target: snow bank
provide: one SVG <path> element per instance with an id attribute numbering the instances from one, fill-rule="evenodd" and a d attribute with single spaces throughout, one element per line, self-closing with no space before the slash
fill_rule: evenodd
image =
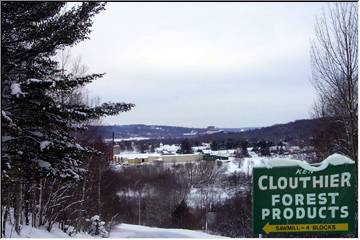
<path id="1" fill-rule="evenodd" d="M 310 165 L 310 164 L 304 161 L 291 159 L 287 158 L 277 158 L 265 160 L 260 163 L 257 164 L 253 167 L 262 168 L 270 168 L 274 167 L 291 166 L 297 166 L 309 171 L 320 171 L 325 169 L 330 165 L 334 165 L 334 166 L 338 165 L 347 164 L 354 164 L 355 162 L 349 158 L 343 155 L 339 154 L 333 154 L 324 160 L 319 164 Z"/>

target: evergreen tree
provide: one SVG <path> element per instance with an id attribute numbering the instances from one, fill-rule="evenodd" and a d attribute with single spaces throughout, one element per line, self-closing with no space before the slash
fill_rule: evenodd
<path id="1" fill-rule="evenodd" d="M 43 205 L 45 197 L 51 198 L 49 194 L 45 194 L 46 189 L 62 189 L 75 198 L 81 191 L 71 192 L 73 188 L 70 181 L 65 185 L 64 180 L 80 180 L 87 167 L 82 163 L 91 156 L 98 152 L 89 146 L 81 146 L 77 141 L 75 133 L 86 128 L 88 122 L 106 115 L 114 115 L 120 112 L 128 111 L 135 105 L 123 103 L 107 103 L 97 106 L 91 107 L 79 101 L 73 101 L 71 97 L 75 90 L 103 76 L 103 74 L 94 74 L 83 76 L 77 76 L 62 69 L 54 57 L 58 51 L 76 44 L 88 38 L 92 24 L 92 17 L 104 9 L 104 3 L 92 2 L 83 2 L 66 11 L 64 2 L 1 2 L 2 62 L 1 68 L 2 88 L 2 154 L 2 191 L 11 191 L 6 198 L 2 198 L 2 203 L 8 209 L 14 206 L 15 230 L 20 233 L 23 209 L 25 205 L 25 218 L 28 225 L 29 204 L 38 207 L 37 218 L 33 225 L 39 226 L 44 224 L 44 216 L 47 215 L 49 231 L 55 220 L 62 218 L 67 222 L 65 210 L 74 205 L 83 202 L 82 197 L 78 200 L 59 200 L 54 192 L 51 199 L 57 202 L 54 206 L 59 206 L 59 211 L 55 212 L 55 208 L 46 211 Z M 38 187 L 34 194 L 24 194 L 32 182 Z M 60 186 L 55 186 L 55 181 L 47 181 L 51 178 L 56 179 Z M 36 216 L 34 211 L 31 216 Z"/>
<path id="2" fill-rule="evenodd" d="M 189 154 L 193 153 L 192 147 L 190 141 L 188 139 L 184 139 L 181 143 L 180 147 L 180 151 L 179 152 L 183 154 Z"/>
<path id="3" fill-rule="evenodd" d="M 230 149 L 234 148 L 234 144 L 235 146 L 233 139 L 229 138 L 231 139 L 227 139 L 226 142 L 226 149 Z"/>
<path id="4" fill-rule="evenodd" d="M 281 155 L 285 154 L 284 153 L 284 144 L 281 140 L 278 145 L 278 149 L 277 153 Z"/>
<path id="5" fill-rule="evenodd" d="M 241 144 L 241 157 L 248 157 L 250 156 L 247 149 L 248 147 L 248 143 L 245 139 L 245 141 L 242 141 Z"/>
<path id="6" fill-rule="evenodd" d="M 258 144 L 259 149 L 260 147 L 260 152 L 261 156 L 270 156 L 270 149 L 271 143 L 267 141 L 260 141 Z"/>
<path id="7" fill-rule="evenodd" d="M 189 209 L 184 199 L 181 202 L 176 208 L 172 214 L 172 223 L 173 227 L 180 228 L 184 228 L 191 229 L 195 226 L 193 226 L 194 222 L 194 218 Z"/>
<path id="8" fill-rule="evenodd" d="M 85 104 L 67 101 L 63 98 L 74 90 L 103 76 L 103 74 L 94 74 L 78 77 L 60 70 L 57 62 L 53 60 L 57 51 L 73 45 L 88 38 L 92 24 L 92 17 L 104 9 L 104 3 L 92 2 L 84 2 L 68 10 L 64 10 L 65 2 L 2 2 L 1 10 L 2 14 L 2 64 L 1 68 L 2 86 L 2 177 L 4 181 L 22 182 L 41 177 L 59 177 L 63 179 L 80 179 L 83 169 L 79 167 L 84 158 L 94 153 L 93 149 L 79 145 L 75 140 L 74 132 L 80 129 L 85 129 L 84 124 L 91 119 L 96 119 L 106 115 L 114 115 L 120 112 L 128 111 L 135 105 L 123 103 L 105 103 L 99 106 L 90 107 Z"/>
<path id="9" fill-rule="evenodd" d="M 219 149 L 219 145 L 217 141 L 215 140 L 211 142 L 210 146 L 211 150 L 216 151 Z"/>

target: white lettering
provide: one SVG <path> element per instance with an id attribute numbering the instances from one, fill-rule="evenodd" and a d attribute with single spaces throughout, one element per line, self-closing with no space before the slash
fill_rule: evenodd
<path id="1" fill-rule="evenodd" d="M 319 217 L 325 219 L 326 217 L 327 216 L 323 214 L 323 211 L 326 210 L 326 207 L 320 207 L 319 210 Z"/>
<path id="2" fill-rule="evenodd" d="M 320 193 L 318 196 L 320 206 L 321 205 L 325 205 L 327 202 L 326 193 Z"/>
<path id="3" fill-rule="evenodd" d="M 304 205 L 304 195 L 300 194 L 295 194 L 295 204 L 296 206 L 300 205 Z"/>
<path id="4" fill-rule="evenodd" d="M 274 186 L 273 179 L 273 177 L 271 176 L 269 176 L 269 189 L 272 190 L 276 190 L 277 188 L 277 186 Z"/>
<path id="5" fill-rule="evenodd" d="M 307 195 L 307 205 L 315 205 L 316 203 L 316 198 L 314 197 L 316 197 L 315 193 L 310 193 L 308 194 Z"/>
<path id="6" fill-rule="evenodd" d="M 329 182 L 328 184 L 329 180 L 329 176 L 327 175 L 325 175 L 324 178 L 325 179 L 324 183 L 324 187 L 327 188 L 329 187 Z"/>
<path id="7" fill-rule="evenodd" d="M 292 219 L 294 214 L 292 209 L 290 208 L 285 208 L 283 211 L 283 215 L 285 219 L 290 220 L 288 219 Z"/>
<path id="8" fill-rule="evenodd" d="M 280 214 L 281 212 L 279 208 L 273 208 L 272 211 L 272 218 L 273 220 L 277 219 L 280 220 L 281 218 L 280 219 Z"/>
<path id="9" fill-rule="evenodd" d="M 339 207 L 337 206 L 330 206 L 329 209 L 331 212 L 331 218 L 335 218 L 335 217 L 336 213 L 335 215 L 336 210 L 339 210 Z"/>
<path id="10" fill-rule="evenodd" d="M 340 209 L 341 213 L 340 218 L 347 218 L 349 215 L 348 210 L 348 206 L 342 206 Z"/>
<path id="11" fill-rule="evenodd" d="M 296 189 L 298 186 L 298 178 L 297 177 L 293 178 L 291 178 L 293 177 L 289 178 L 289 185 L 291 189 Z"/>
<path id="12" fill-rule="evenodd" d="M 315 185 L 319 185 L 319 188 L 323 188 L 323 176 L 320 175 L 318 179 L 317 180 L 316 176 L 313 176 L 313 188 L 314 188 L 318 187 Z"/>
<path id="13" fill-rule="evenodd" d="M 277 202 L 278 204 L 280 201 L 280 195 L 278 194 L 274 194 L 276 195 L 272 195 L 272 206 L 275 206 Z"/>
<path id="14" fill-rule="evenodd" d="M 316 207 L 308 207 L 307 210 L 307 215 L 309 219 L 314 219 L 316 216 Z M 311 208 L 313 210 L 311 213 Z"/>
<path id="15" fill-rule="evenodd" d="M 351 174 L 348 172 L 344 172 L 343 174 L 342 172 L 341 179 L 341 186 L 344 187 L 345 187 L 345 184 L 348 188 L 349 187 L 351 186 L 350 182 Z"/>
<path id="16" fill-rule="evenodd" d="M 267 178 L 267 176 L 265 175 L 261 176 L 260 175 L 258 183 L 259 189 L 265 191 L 263 190 L 267 190 L 267 186 L 264 186 L 263 184 L 263 180 L 266 180 Z"/>
<path id="17" fill-rule="evenodd" d="M 335 204 L 335 197 L 340 195 L 338 194 L 340 193 L 334 192 L 336 193 L 328 193 L 328 194 L 331 198 L 331 204 Z"/>
<path id="18" fill-rule="evenodd" d="M 293 200 L 292 196 L 289 194 L 284 194 L 282 198 L 282 204 L 285 206 L 290 206 L 292 204 Z"/>
<path id="19" fill-rule="evenodd" d="M 296 208 L 296 218 L 299 219 L 303 219 L 305 216 L 305 212 L 304 208 Z"/>
<path id="20" fill-rule="evenodd" d="M 287 186 L 287 178 L 283 177 L 280 177 L 278 180 L 278 184 L 277 184 L 279 189 L 283 189 L 282 190 L 286 188 Z"/>
<path id="21" fill-rule="evenodd" d="M 299 177 L 299 181 L 302 181 L 303 184 L 303 188 L 307 188 L 307 182 L 311 180 L 311 177 L 309 176 L 307 177 Z"/>
<path id="22" fill-rule="evenodd" d="M 262 211 L 262 220 L 265 220 L 267 216 L 268 217 L 270 214 L 270 210 L 266 208 L 263 208 Z"/>
<path id="23" fill-rule="evenodd" d="M 330 187 L 339 187 L 339 174 L 333 174 L 331 175 L 330 176 Z"/>

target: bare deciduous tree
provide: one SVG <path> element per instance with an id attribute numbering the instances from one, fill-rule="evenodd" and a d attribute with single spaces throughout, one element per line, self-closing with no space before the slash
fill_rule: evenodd
<path id="1" fill-rule="evenodd" d="M 354 159 L 357 159 L 357 149 L 358 93 L 358 47 L 357 43 L 358 39 L 358 20 L 357 16 L 358 12 L 356 3 L 337 3 L 328 7 L 321 17 L 317 20 L 315 28 L 315 38 L 312 42 L 311 51 L 312 77 L 312 82 L 318 94 L 318 99 L 314 107 L 315 117 L 329 117 L 341 121 L 345 128 L 344 153 L 350 156 Z"/>
<path id="2" fill-rule="evenodd" d="M 70 74 L 76 77 L 82 77 L 86 75 L 88 71 L 88 67 L 82 62 L 81 56 L 75 56 L 77 57 L 72 56 L 70 49 L 65 49 L 58 52 L 56 56 L 56 59 L 59 64 L 59 67 L 63 75 L 66 74 Z M 59 97 L 62 102 L 71 103 L 83 103 L 91 105 L 85 88 L 80 86 L 79 88 L 73 89 L 69 94 L 61 93 Z"/>

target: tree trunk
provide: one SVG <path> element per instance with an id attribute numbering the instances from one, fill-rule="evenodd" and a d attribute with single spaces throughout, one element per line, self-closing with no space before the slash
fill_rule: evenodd
<path id="1" fill-rule="evenodd" d="M 141 225 L 141 193 L 139 193 L 138 204 L 138 225 Z"/>
<path id="2" fill-rule="evenodd" d="M 208 230 L 208 211 L 206 208 L 205 219 L 205 231 L 207 234 Z"/>
<path id="3" fill-rule="evenodd" d="M 101 166 L 99 166 L 98 169 L 98 179 L 97 194 L 97 209 L 99 216 L 101 213 Z"/>
<path id="4" fill-rule="evenodd" d="M 44 180 L 40 179 L 39 186 L 39 191 L 38 208 L 38 216 L 37 227 L 40 227 L 42 225 L 43 211 L 43 189 L 44 185 L 43 187 Z"/>
<path id="5" fill-rule="evenodd" d="M 15 222 L 15 231 L 16 231 L 19 236 L 20 234 L 22 222 L 22 213 L 23 197 L 22 193 L 23 189 L 23 187 L 22 183 L 17 183 L 16 186 L 16 195 L 15 202 L 16 202 L 14 214 Z"/>
<path id="6" fill-rule="evenodd" d="M 25 224 L 28 225 L 29 225 L 30 221 L 29 220 L 29 215 L 30 199 L 30 186 L 31 185 L 27 184 L 25 186 L 24 198 L 25 204 L 24 215 L 25 213 Z"/>
<path id="7" fill-rule="evenodd" d="M 37 215 L 38 211 L 36 207 L 37 203 L 37 185 L 36 183 L 32 183 L 31 185 L 32 191 L 30 192 L 31 196 L 31 204 L 32 220 L 31 225 L 32 223 L 32 227 L 36 227 L 36 223 Z"/>
<path id="8" fill-rule="evenodd" d="M 81 199 L 82 201 L 80 206 L 81 206 L 79 217 L 78 221 L 77 222 L 76 230 L 78 233 L 81 229 L 79 228 L 84 228 L 85 223 L 84 225 L 85 214 L 86 210 L 85 209 L 85 203 L 86 187 L 86 183 L 87 177 L 85 176 L 83 180 L 82 190 Z M 89 168 L 90 167 L 86 168 L 89 169 Z"/>
<path id="9" fill-rule="evenodd" d="M 5 237 L 6 231 L 6 224 L 9 213 L 9 208 L 8 203 L 5 207 L 5 209 L 2 221 L 2 237 Z"/>
<path id="10" fill-rule="evenodd" d="M 110 238 L 110 234 L 112 229 L 113 221 L 118 215 L 120 213 L 115 214 L 111 219 L 109 225 L 109 229 L 107 238 Z"/>

